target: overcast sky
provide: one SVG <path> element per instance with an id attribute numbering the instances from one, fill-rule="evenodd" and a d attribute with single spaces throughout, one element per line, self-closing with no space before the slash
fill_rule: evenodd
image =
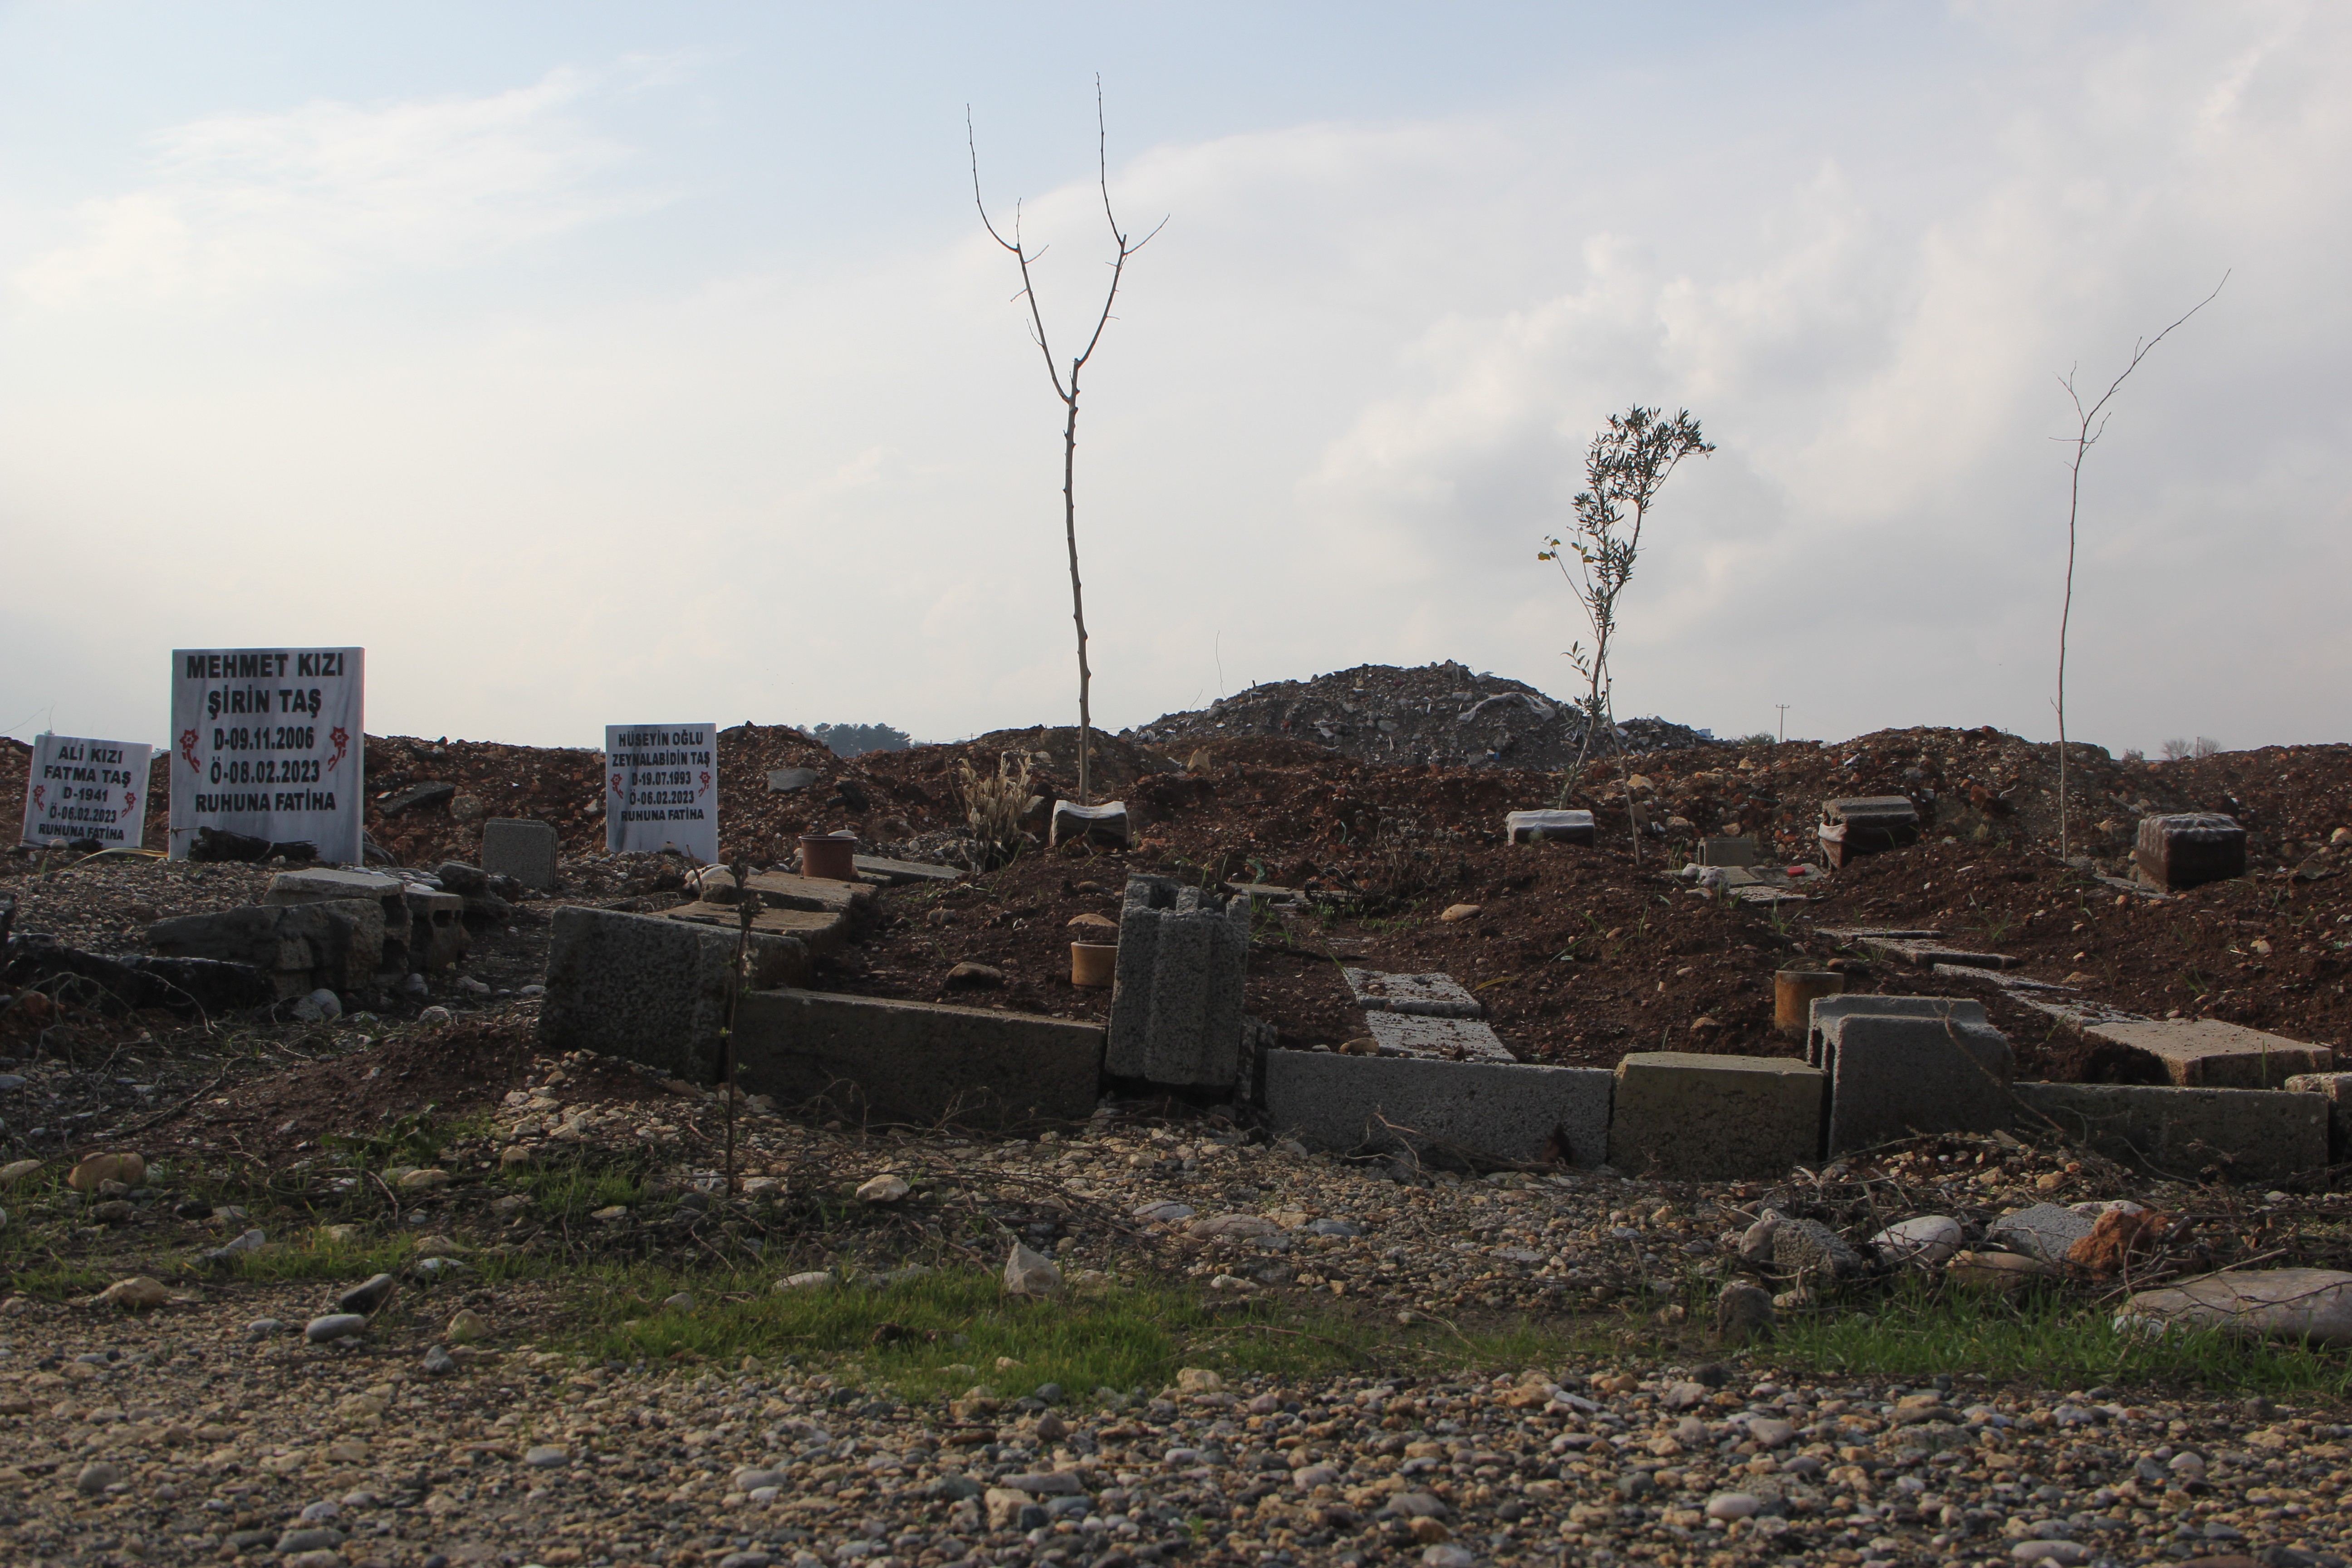
<path id="1" fill-rule="evenodd" d="M 991 205 L 1050 249 L 1037 274 L 1056 353 L 1067 357 L 1098 305 L 1110 247 L 1095 184 L 1095 73 L 1108 100 L 1110 195 L 1123 224 L 1167 227 L 1135 261 L 1085 386 L 1076 486 L 1098 722 L 1118 729 L 1265 680 L 1448 658 L 1566 692 L 1577 605 L 1536 551 L 1565 521 L 1591 432 L 1631 402 L 1689 407 L 1721 449 L 1673 477 L 1623 606 L 1617 709 L 1716 729 L 1838 738 L 1888 725 L 1984 723 L 2049 738 L 2065 540 L 2069 368 L 2101 391 L 2134 348 L 2230 278 L 2220 297 L 2141 365 L 2085 468 L 2070 676 L 2070 732 L 2119 750 L 2204 732 L 2231 747 L 2347 739 L 2352 698 L 2352 8 L 2314 5 L 312 5 L 0 4 L 0 728 L 162 741 L 173 647 L 364 646 L 371 731 L 594 745 L 606 721 L 886 721 L 934 740 L 1076 716 L 1056 403 L 1026 331 L 1012 263 L 979 228 L 963 138 L 969 103 Z"/>

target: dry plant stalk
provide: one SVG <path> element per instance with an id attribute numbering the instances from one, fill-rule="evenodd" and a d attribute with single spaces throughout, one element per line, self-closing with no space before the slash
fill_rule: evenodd
<path id="1" fill-rule="evenodd" d="M 1044 802 L 1042 798 L 1031 793 L 1029 762 L 1024 754 L 1003 753 L 993 776 L 976 771 L 968 759 L 959 764 L 960 790 L 966 806 L 967 820 L 978 846 L 976 871 L 1010 860 L 1019 847 L 1023 821 Z"/>

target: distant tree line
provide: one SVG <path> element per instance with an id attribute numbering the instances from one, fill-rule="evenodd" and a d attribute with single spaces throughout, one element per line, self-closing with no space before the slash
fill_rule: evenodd
<path id="1" fill-rule="evenodd" d="M 906 750 L 911 742 L 908 733 L 887 724 L 842 724 L 822 723 L 813 727 L 808 732 L 838 756 L 846 758 L 871 752 Z"/>

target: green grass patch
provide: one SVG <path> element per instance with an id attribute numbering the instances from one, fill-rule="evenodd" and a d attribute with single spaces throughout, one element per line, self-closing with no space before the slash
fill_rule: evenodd
<path id="1" fill-rule="evenodd" d="M 948 1271 L 901 1283 L 776 1291 L 771 1275 L 705 1271 L 688 1275 L 647 1268 L 613 1270 L 572 1346 L 592 1359 L 734 1361 L 789 1357 L 887 1385 L 910 1401 L 953 1395 L 980 1384 L 999 1397 L 1018 1397 L 1048 1382 L 1080 1395 L 1098 1387 L 1157 1390 L 1187 1365 L 1302 1380 L 1343 1374 L 1559 1369 L 1594 1348 L 1573 1330 L 1517 1322 L 1498 1331 L 1464 1334 L 1427 1319 L 1402 1325 L 1261 1298 L 1241 1307 L 1207 1311 L 1198 1290 L 1161 1285 L 1105 1288 L 1044 1301 L 1005 1298 L 992 1273 Z M 667 1309 L 659 1303 L 681 1289 L 695 1297 L 691 1310 Z"/>
<path id="2" fill-rule="evenodd" d="M 502 1177 L 508 1186 L 532 1198 L 534 1217 L 551 1222 L 559 1219 L 583 1220 L 600 1209 L 614 1205 L 634 1206 L 645 1200 L 645 1163 L 635 1157 L 612 1163 L 591 1163 L 575 1158 L 509 1169 Z"/>
<path id="3" fill-rule="evenodd" d="M 121 1274 L 70 1264 L 50 1263 L 12 1271 L 7 1279 L 7 1289 L 12 1293 L 42 1300 L 58 1300 L 92 1295 L 114 1282 Z"/>
<path id="4" fill-rule="evenodd" d="M 1969 1373 L 2059 1390 L 2093 1385 L 2197 1384 L 2219 1390 L 2344 1394 L 2352 1389 L 2352 1363 L 2340 1351 L 2233 1338 L 2210 1330 L 2172 1328 L 2160 1335 L 2115 1327 L 2116 1302 L 2094 1306 L 2046 1293 L 2015 1300 L 1918 1282 L 1892 1293 L 1867 1310 L 1784 1320 L 1769 1355 L 1773 1363 L 1828 1375 L 1883 1375 L 1911 1378 Z"/>

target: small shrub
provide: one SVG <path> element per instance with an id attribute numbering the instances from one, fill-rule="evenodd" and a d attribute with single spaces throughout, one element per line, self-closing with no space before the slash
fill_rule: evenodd
<path id="1" fill-rule="evenodd" d="M 959 764 L 959 787 L 966 806 L 967 820 L 976 842 L 975 870 L 983 870 L 1009 862 L 1020 851 L 1023 821 L 1044 803 L 1042 798 L 1031 793 L 1029 763 L 1025 754 L 1002 753 L 993 776 L 976 771 L 968 759 Z"/>

